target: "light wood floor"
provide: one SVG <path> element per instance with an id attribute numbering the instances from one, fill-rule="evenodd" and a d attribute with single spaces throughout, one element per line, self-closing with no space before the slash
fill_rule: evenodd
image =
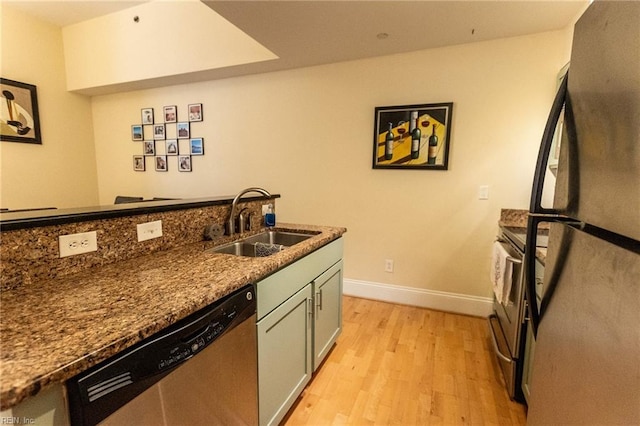
<path id="1" fill-rule="evenodd" d="M 343 311 L 343 332 L 333 350 L 284 423 L 288 426 L 301 425 L 482 425 L 487 424 L 524 425 L 526 421 L 525 407 L 509 400 L 496 362 L 492 357 L 486 319 L 349 297 L 345 297 Z"/>

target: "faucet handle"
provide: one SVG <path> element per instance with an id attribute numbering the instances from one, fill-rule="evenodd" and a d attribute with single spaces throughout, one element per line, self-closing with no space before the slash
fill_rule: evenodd
<path id="1" fill-rule="evenodd" d="M 250 210 L 247 214 L 245 226 L 244 230 L 247 231 L 251 231 L 251 220 L 253 216 L 253 212 L 250 212 Z"/>
<path id="2" fill-rule="evenodd" d="M 238 232 L 242 233 L 243 232 L 247 229 L 247 216 L 245 216 L 245 212 L 247 214 L 248 210 L 245 206 L 240 212 L 238 216 Z M 250 211 L 248 215 L 250 219 Z M 249 222 L 249 226 L 250 228 L 250 224 Z"/>

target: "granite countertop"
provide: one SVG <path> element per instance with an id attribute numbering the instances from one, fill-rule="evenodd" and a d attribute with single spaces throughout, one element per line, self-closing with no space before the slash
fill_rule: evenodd
<path id="1" fill-rule="evenodd" d="M 346 228 L 306 225 L 279 224 L 277 229 L 317 234 L 306 240 L 271 256 L 256 258 L 204 252 L 218 244 L 205 241 L 154 254 L 83 271 L 76 274 L 0 293 L 2 310 L 0 368 L 0 409 L 7 409 L 47 387 L 64 381 L 136 343 L 247 284 L 255 282 L 339 237 L 346 232 Z"/>

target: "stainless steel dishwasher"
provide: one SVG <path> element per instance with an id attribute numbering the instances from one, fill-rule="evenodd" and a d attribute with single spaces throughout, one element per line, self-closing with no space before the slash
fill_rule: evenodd
<path id="1" fill-rule="evenodd" d="M 72 425 L 188 425 L 256 425 L 258 421 L 257 380 L 256 306 L 254 286 L 249 285 L 220 300 L 66 382 Z"/>

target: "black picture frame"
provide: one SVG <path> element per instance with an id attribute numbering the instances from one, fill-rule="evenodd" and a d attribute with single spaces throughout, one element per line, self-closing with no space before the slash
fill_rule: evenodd
<path id="1" fill-rule="evenodd" d="M 140 171 L 144 172 L 145 170 L 145 157 L 142 155 L 133 155 L 133 170 L 136 171 Z"/>
<path id="2" fill-rule="evenodd" d="M 145 108 L 141 109 L 141 121 L 143 125 L 149 125 L 154 124 L 154 109 L 152 108 Z"/>
<path id="3" fill-rule="evenodd" d="M 7 117 L 2 117 L 0 136 L 1 141 L 37 144 L 42 144 L 37 95 L 37 89 L 35 85 L 20 82 L 4 78 L 0 78 L 0 93 L 2 98 L 0 102 L 4 103 L 7 107 Z"/>
<path id="4" fill-rule="evenodd" d="M 143 141 L 144 139 L 144 129 L 142 125 L 133 125 L 131 126 L 131 130 L 132 140 L 135 141 Z"/>
<path id="5" fill-rule="evenodd" d="M 164 122 L 167 123 L 176 123 L 177 121 L 177 107 L 176 105 L 172 105 L 170 106 L 164 106 L 163 110 Z"/>
<path id="6" fill-rule="evenodd" d="M 197 103 L 195 104 L 189 104 L 188 107 L 188 121 L 193 122 L 198 122 L 203 121 L 203 107 L 202 103 Z"/>
<path id="7" fill-rule="evenodd" d="M 379 169 L 448 170 L 451 139 L 451 127 L 453 111 L 453 102 L 437 103 L 376 107 L 374 116 L 373 155 L 372 168 Z M 420 131 L 414 133 L 415 127 Z"/>
<path id="8" fill-rule="evenodd" d="M 171 156 L 175 156 L 179 155 L 179 141 L 176 139 L 169 139 L 165 141 L 165 151 L 166 155 Z"/>
<path id="9" fill-rule="evenodd" d="M 189 149 L 190 155 L 193 156 L 204 155 L 204 139 L 202 138 L 192 138 L 189 142 Z"/>
<path id="10" fill-rule="evenodd" d="M 168 160 L 166 155 L 156 155 L 154 158 L 155 170 L 159 172 L 167 172 L 168 170 Z"/>
<path id="11" fill-rule="evenodd" d="M 190 123 L 188 122 L 178 122 L 176 125 L 176 135 L 177 139 L 189 139 L 190 137 Z"/>
<path id="12" fill-rule="evenodd" d="M 165 140 L 166 128 L 164 123 L 160 123 L 162 124 L 154 124 L 153 127 L 153 139 L 156 140 Z"/>
<path id="13" fill-rule="evenodd" d="M 178 158 L 178 168 L 179 172 L 191 172 L 192 170 L 192 157 L 189 155 L 179 155 Z"/>
<path id="14" fill-rule="evenodd" d="M 155 141 L 144 141 L 143 144 L 143 155 L 146 156 L 155 156 L 156 152 Z"/>

